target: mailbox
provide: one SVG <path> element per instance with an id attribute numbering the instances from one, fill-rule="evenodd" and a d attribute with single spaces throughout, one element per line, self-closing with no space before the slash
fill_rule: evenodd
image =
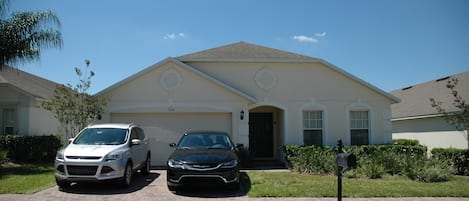
<path id="1" fill-rule="evenodd" d="M 357 167 L 357 163 L 356 158 L 353 154 L 343 153 L 338 153 L 337 158 L 337 162 L 338 166 L 346 168 L 348 167 L 352 168 L 356 168 Z"/>

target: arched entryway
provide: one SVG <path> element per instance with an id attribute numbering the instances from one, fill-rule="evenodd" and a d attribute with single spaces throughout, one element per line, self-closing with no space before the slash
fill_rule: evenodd
<path id="1" fill-rule="evenodd" d="M 259 106 L 249 110 L 249 148 L 251 159 L 256 160 L 280 160 L 282 149 L 284 142 L 284 114 L 283 110 L 273 106 Z"/>

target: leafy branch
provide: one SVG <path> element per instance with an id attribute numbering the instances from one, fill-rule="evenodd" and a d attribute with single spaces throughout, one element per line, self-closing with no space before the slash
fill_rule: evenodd
<path id="1" fill-rule="evenodd" d="M 433 98 L 430 98 L 431 106 L 439 113 L 443 114 L 444 119 L 450 124 L 456 127 L 457 130 L 461 131 L 468 130 L 469 126 L 469 106 L 456 89 L 458 82 L 458 78 L 453 78 L 448 81 L 446 86 L 451 92 L 452 97 L 453 96 L 454 100 L 452 104 L 454 106 L 458 109 L 454 112 L 447 112 L 447 110 L 442 107 L 442 102 L 438 101 Z"/>

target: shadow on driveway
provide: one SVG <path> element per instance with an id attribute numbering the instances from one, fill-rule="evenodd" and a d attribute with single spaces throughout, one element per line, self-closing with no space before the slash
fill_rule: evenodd
<path id="1" fill-rule="evenodd" d="M 228 189 L 223 186 L 188 186 L 178 189 L 174 194 L 181 196 L 189 197 L 206 198 L 222 198 L 239 197 L 246 196 L 249 191 L 250 191 L 251 187 L 251 182 L 249 176 L 244 172 L 240 172 L 240 189 L 232 190 L 234 189 Z"/>
<path id="2" fill-rule="evenodd" d="M 114 183 L 102 183 L 90 182 L 76 183 L 71 185 L 71 187 L 63 189 L 61 187 L 59 190 L 67 193 L 82 194 L 104 195 L 125 194 L 135 192 L 140 190 L 147 186 L 160 176 L 160 174 L 152 172 L 147 175 L 135 174 L 133 178 L 132 183 L 130 187 L 126 188 L 121 187 Z"/>

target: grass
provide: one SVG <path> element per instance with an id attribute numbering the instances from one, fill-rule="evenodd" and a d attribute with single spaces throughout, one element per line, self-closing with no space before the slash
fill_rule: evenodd
<path id="1" fill-rule="evenodd" d="M 454 176 L 448 182 L 430 183 L 426 183 L 410 180 L 404 177 L 386 177 L 382 179 L 353 179 L 343 178 L 343 196 L 346 197 L 469 197 L 469 178 L 459 177 Z M 247 172 L 246 179 L 250 179 L 250 189 L 248 193 L 248 197 L 337 197 L 337 176 L 327 176 L 309 175 L 287 172 Z"/>
<path id="2" fill-rule="evenodd" d="M 54 169 L 52 165 L 38 165 L 24 164 L 19 167 L 12 167 L 0 168 L 0 194 L 11 193 L 15 194 L 32 193 L 37 192 L 55 185 L 54 174 Z"/>

